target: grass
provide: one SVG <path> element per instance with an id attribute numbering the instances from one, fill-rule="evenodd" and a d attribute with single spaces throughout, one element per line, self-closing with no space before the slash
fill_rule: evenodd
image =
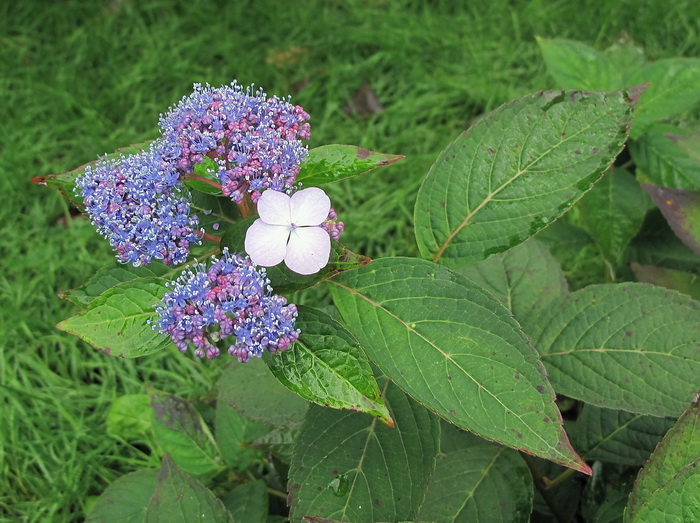
<path id="1" fill-rule="evenodd" d="M 105 2 L 26 2 L 4 2 L 0 8 L 0 191 L 3 233 L 0 280 L 3 309 L 0 318 L 0 406 L 0 519 L 15 521 L 78 521 L 84 518 L 87 501 L 120 475 L 150 460 L 140 449 L 111 440 L 105 433 L 105 413 L 117 395 L 144 391 L 145 384 L 195 397 L 208 389 L 224 362 L 198 362 L 171 352 L 133 361 L 110 359 L 53 327 L 76 310 L 56 297 L 57 291 L 76 286 L 113 258 L 108 247 L 83 218 L 72 219 L 69 208 L 58 195 L 30 183 L 31 176 L 68 170 L 115 148 L 155 137 L 158 114 L 189 91 L 193 82 L 258 84 L 273 94 L 289 94 L 312 115 L 313 146 L 329 143 L 348 143 L 407 157 L 397 165 L 330 188 L 335 207 L 347 225 L 344 242 L 354 250 L 371 256 L 416 254 L 411 227 L 414 194 L 437 153 L 481 113 L 528 92 L 551 87 L 533 36 L 570 37 L 603 47 L 625 30 L 654 58 L 700 55 L 700 6 L 696 1 L 556 1 L 432 2 L 401 0 L 307 0 L 284 4 L 267 0 L 252 2 L 184 2 L 112 0 Z M 371 87 L 384 110 L 364 117 L 347 111 L 348 102 L 363 85 Z"/>

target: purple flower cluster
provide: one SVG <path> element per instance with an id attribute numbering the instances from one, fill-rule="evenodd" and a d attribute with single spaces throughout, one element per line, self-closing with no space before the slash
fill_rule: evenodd
<path id="1" fill-rule="evenodd" d="M 148 151 L 128 156 L 101 159 L 93 166 L 86 167 L 84 175 L 76 179 L 76 194 L 83 196 L 87 212 L 98 231 L 107 238 L 115 249 L 119 262 L 131 263 L 135 266 L 146 265 L 156 258 L 169 265 L 175 265 L 185 261 L 189 253 L 190 244 L 198 244 L 202 235 L 197 216 L 189 216 L 190 207 L 179 186 L 179 174 L 171 162 L 164 158 L 160 142 L 155 142 Z"/>
<path id="2" fill-rule="evenodd" d="M 185 352 L 191 342 L 195 347 L 194 356 L 212 358 L 219 356 L 219 345 L 229 345 L 228 352 L 242 362 L 246 362 L 251 357 L 260 357 L 264 349 L 272 353 L 287 350 L 297 339 L 300 331 L 293 329 L 298 310 L 294 304 L 287 305 L 285 297 L 273 294 L 264 269 L 258 268 L 248 259 L 236 254 L 230 254 L 225 247 L 220 258 L 212 257 L 213 263 L 208 269 L 199 263 L 195 265 L 194 270 L 188 269 L 175 281 L 156 308 L 159 318 L 152 327 L 169 336 L 181 352 Z"/>
<path id="3" fill-rule="evenodd" d="M 203 162 L 205 156 L 212 158 L 218 167 L 216 175 L 221 184 L 223 194 L 237 203 L 241 202 L 246 193 L 251 193 L 252 201 L 257 201 L 262 190 L 268 188 L 280 191 L 291 188 L 300 169 L 300 164 L 308 155 L 308 149 L 299 139 L 310 139 L 309 115 L 300 107 L 275 97 L 268 97 L 261 89 L 252 94 L 251 88 L 244 89 L 234 81 L 230 85 L 217 88 L 195 84 L 193 93 L 183 99 L 165 115 L 161 115 L 160 126 L 169 153 L 182 173 L 191 173 L 195 165 Z"/>
<path id="4" fill-rule="evenodd" d="M 329 212 L 328 217 L 320 226 L 329 233 L 330 237 L 335 240 L 339 240 L 340 236 L 344 229 L 344 222 L 338 221 L 338 217 L 336 212 L 332 207 Z"/>

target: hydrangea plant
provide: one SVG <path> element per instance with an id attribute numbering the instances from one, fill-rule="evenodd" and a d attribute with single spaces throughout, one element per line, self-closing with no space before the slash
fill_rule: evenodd
<path id="1" fill-rule="evenodd" d="M 627 138 L 633 132 L 632 159 L 649 157 L 648 136 L 658 121 L 677 113 L 677 100 L 649 99 L 642 73 L 610 90 L 580 90 L 578 84 L 521 97 L 484 116 L 439 154 L 416 196 L 414 220 L 419 257 L 394 257 L 372 260 L 338 243 L 344 227 L 321 186 L 391 164 L 403 158 L 346 145 L 330 145 L 308 150 L 302 141 L 310 138 L 309 114 L 290 102 L 235 83 L 218 88 L 199 86 L 160 118 L 161 136 L 152 143 L 106 156 L 79 170 L 42 178 L 82 208 L 114 248 L 118 263 L 101 270 L 83 286 L 61 295 L 83 309 L 57 326 L 110 355 L 133 358 L 173 349 L 211 359 L 226 351 L 233 357 L 213 391 L 215 410 L 153 389 L 117 401 L 108 416 L 114 431 L 125 413 L 142 419 L 161 469 L 137 470 L 115 481 L 98 500 L 89 519 L 96 521 L 143 520 L 264 521 L 270 512 L 269 495 L 285 497 L 291 520 L 385 521 L 528 520 L 537 490 L 546 504 L 537 507 L 563 521 L 579 508 L 558 496 L 595 487 L 599 477 L 633 473 L 649 458 L 629 499 L 623 482 L 606 509 L 636 522 L 659 510 L 681 519 L 698 507 L 683 500 L 697 496 L 698 414 L 700 304 L 686 294 L 646 283 L 618 280 L 621 254 L 639 228 L 613 205 L 591 206 L 592 197 L 618 201 L 615 191 L 597 195 L 597 181 L 615 186 L 626 176 L 645 180 L 627 159 Z M 608 283 L 570 290 L 561 266 L 547 249 L 583 219 L 611 268 Z M 330 290 L 334 307 L 323 310 L 289 303 L 285 295 L 323 284 Z M 664 65 L 649 65 L 650 79 L 690 96 L 685 84 L 664 83 Z M 684 188 L 682 207 L 692 213 L 695 194 Z M 681 240 L 699 238 L 687 219 Z M 629 55 L 627 48 L 609 53 L 618 61 Z M 697 60 L 683 66 L 700 74 Z M 687 78 L 669 65 L 671 78 Z M 614 233 L 602 234 L 605 219 Z M 573 410 L 577 423 L 564 423 Z M 652 451 L 668 429 L 664 445 Z"/>

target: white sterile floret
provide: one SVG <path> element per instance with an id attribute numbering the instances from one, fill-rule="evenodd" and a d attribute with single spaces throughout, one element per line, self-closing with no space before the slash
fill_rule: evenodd
<path id="1" fill-rule="evenodd" d="M 245 241 L 245 250 L 255 264 L 266 267 L 271 267 L 284 261 L 288 268 L 300 274 L 312 274 L 321 270 L 328 262 L 331 248 L 330 235 L 321 225 L 328 217 L 331 203 L 329 198 L 322 189 L 313 187 L 296 192 L 290 197 L 284 193 L 268 189 L 263 192 L 257 203 L 259 218 L 247 230 Z"/>

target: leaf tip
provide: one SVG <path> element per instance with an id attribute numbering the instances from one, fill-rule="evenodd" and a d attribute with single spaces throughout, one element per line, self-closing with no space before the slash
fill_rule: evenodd
<path id="1" fill-rule="evenodd" d="M 625 90 L 625 100 L 632 108 L 634 110 L 638 101 L 646 90 L 651 84 L 649 83 L 644 83 L 631 87 Z"/>

